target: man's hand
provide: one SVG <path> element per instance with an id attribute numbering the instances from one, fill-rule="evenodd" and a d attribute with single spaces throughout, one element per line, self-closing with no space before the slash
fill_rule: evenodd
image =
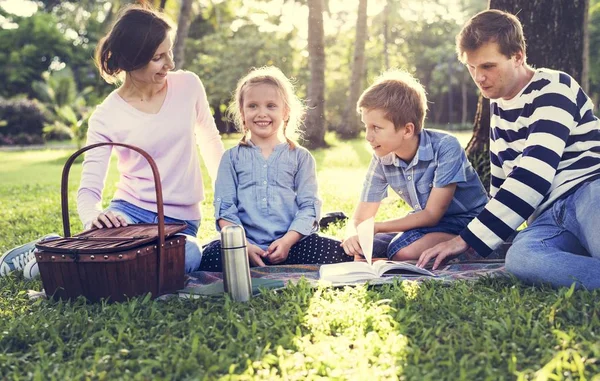
<path id="1" fill-rule="evenodd" d="M 363 254 L 358 238 L 358 235 L 351 235 L 342 241 L 341 246 L 346 254 L 350 256 L 354 256 L 355 257 Z"/>
<path id="2" fill-rule="evenodd" d="M 432 269 L 436 270 L 444 259 L 451 258 L 467 250 L 470 246 L 459 236 L 445 242 L 440 243 L 433 247 L 423 252 L 417 262 L 417 267 L 424 268 L 430 260 L 436 258 Z"/>
<path id="3" fill-rule="evenodd" d="M 253 244 L 249 243 L 247 245 L 247 250 L 249 259 L 251 266 L 255 266 L 264 267 L 266 266 L 262 259 L 262 258 L 265 254 L 265 252 L 259 247 Z"/>
<path id="4" fill-rule="evenodd" d="M 292 245 L 285 237 L 283 237 L 272 242 L 265 252 L 265 256 L 271 264 L 278 264 L 284 262 L 288 257 L 290 249 Z"/>

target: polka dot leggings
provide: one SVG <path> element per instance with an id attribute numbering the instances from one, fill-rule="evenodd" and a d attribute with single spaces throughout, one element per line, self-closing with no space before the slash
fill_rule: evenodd
<path id="1" fill-rule="evenodd" d="M 285 262 L 278 265 L 304 264 L 326 264 L 353 261 L 354 257 L 346 255 L 340 245 L 340 241 L 332 238 L 321 236 L 317 234 L 311 234 L 291 247 L 288 257 Z M 222 271 L 221 256 L 221 244 L 220 240 L 215 240 L 204 246 L 203 247 L 203 255 L 199 271 Z"/>

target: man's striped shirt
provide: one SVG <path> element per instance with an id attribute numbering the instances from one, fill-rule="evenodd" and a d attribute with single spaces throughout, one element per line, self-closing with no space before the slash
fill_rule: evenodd
<path id="1" fill-rule="evenodd" d="M 531 80 L 518 95 L 509 100 L 497 99 L 491 102 L 491 124 L 490 142 L 491 182 L 490 193 L 492 198 L 481 213 L 461 233 L 461 237 L 480 254 L 487 255 L 504 241 L 526 220 L 531 221 L 558 199 L 575 190 L 577 186 L 593 178 L 600 177 L 600 122 L 593 112 L 593 104 L 575 80 L 565 73 L 547 69 L 537 69 Z"/>

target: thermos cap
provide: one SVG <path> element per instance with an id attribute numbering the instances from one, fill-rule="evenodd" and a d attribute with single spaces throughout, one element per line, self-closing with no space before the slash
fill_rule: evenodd
<path id="1" fill-rule="evenodd" d="M 238 225 L 229 225 L 222 228 L 221 233 L 221 245 L 223 249 L 231 248 L 246 247 L 246 241 L 244 229 Z"/>

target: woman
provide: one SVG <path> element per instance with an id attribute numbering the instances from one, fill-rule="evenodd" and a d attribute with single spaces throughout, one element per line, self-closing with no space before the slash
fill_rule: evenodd
<path id="1" fill-rule="evenodd" d="M 117 142 L 136 146 L 149 153 L 156 163 L 161 177 L 166 222 L 185 222 L 187 226 L 183 233 L 186 237 L 185 270 L 190 273 L 199 267 L 202 255 L 196 237 L 201 218 L 200 203 L 203 199 L 203 185 L 196 142 L 212 179 L 216 178 L 219 162 L 224 150 L 222 142 L 209 108 L 205 91 L 200 79 L 194 73 L 183 71 L 170 72 L 174 69 L 172 50 L 172 27 L 162 14 L 141 6 L 129 6 L 123 10 L 111 30 L 99 43 L 96 50 L 96 61 L 101 75 L 108 83 L 121 83 L 95 110 L 90 118 L 86 145 L 104 142 Z M 151 169 L 144 158 L 136 152 L 123 147 L 102 146 L 88 151 L 85 157 L 77 200 L 78 212 L 85 228 L 110 228 L 128 224 L 157 222 L 157 206 Z M 33 256 L 34 241 L 7 252 L 0 260 L 0 273 L 5 274 L 12 270 L 24 268 L 25 277 L 37 276 L 37 265 Z M 102 194 L 112 150 L 116 154 L 120 176 L 116 191 L 108 207 L 103 210 L 101 206 Z"/>

